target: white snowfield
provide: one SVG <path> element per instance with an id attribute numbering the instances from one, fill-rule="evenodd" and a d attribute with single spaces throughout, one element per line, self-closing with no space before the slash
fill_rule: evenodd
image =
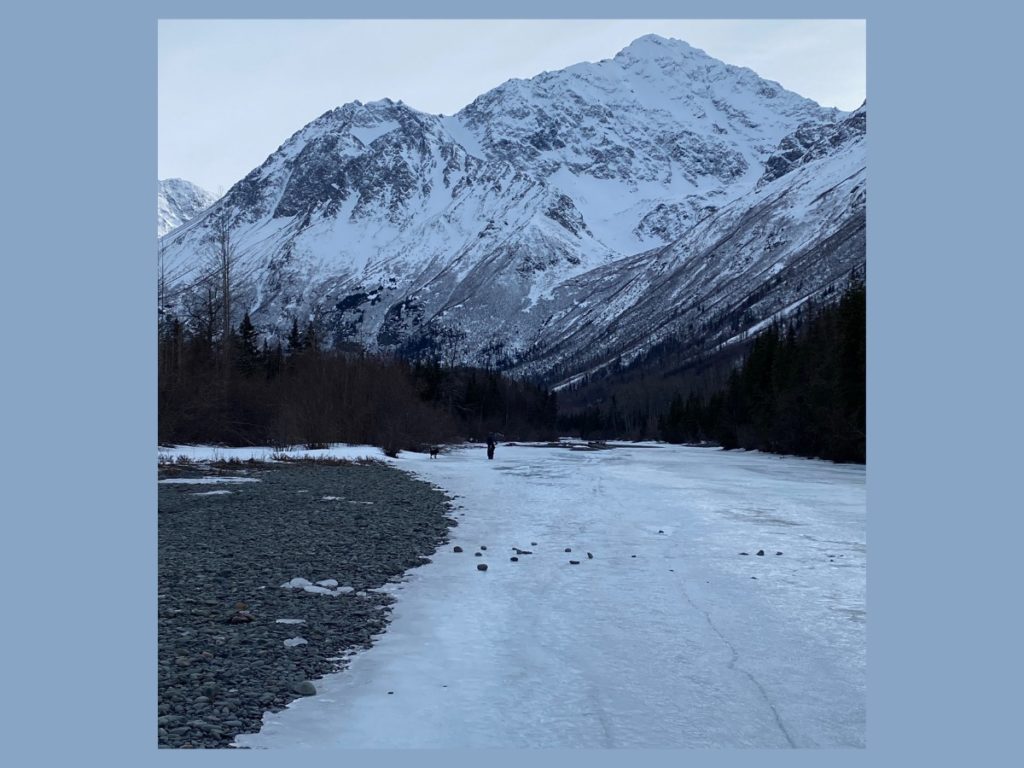
<path id="1" fill-rule="evenodd" d="M 265 714 L 261 732 L 236 737 L 237 747 L 536 748 L 863 747 L 866 721 L 865 468 L 778 456 L 675 446 L 616 444 L 613 450 L 587 452 L 532 446 L 500 445 L 492 462 L 481 447 L 452 450 L 436 460 L 404 452 L 395 463 L 455 494 L 459 524 L 429 564 L 409 572 L 404 583 L 387 587 L 398 596 L 390 626 L 371 649 L 355 654 L 348 669 L 316 681 L 317 695 L 296 700 L 282 712 Z"/>
<path id="2" fill-rule="evenodd" d="M 286 456 L 290 458 L 305 458 L 314 459 L 331 458 L 355 460 L 366 459 L 385 460 L 385 456 L 379 446 L 335 444 L 326 449 L 306 449 L 300 448 L 278 449 L 263 446 L 253 447 L 228 447 L 204 445 L 175 445 L 158 447 L 158 460 L 168 462 L 183 459 L 198 462 L 239 460 L 273 461 L 276 456 Z M 206 482 L 225 482 L 225 478 L 209 478 Z M 169 480 L 159 482 L 185 482 L 182 480 Z"/>

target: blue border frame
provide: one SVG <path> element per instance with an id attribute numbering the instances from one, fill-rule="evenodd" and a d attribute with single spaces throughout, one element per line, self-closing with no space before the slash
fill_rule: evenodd
<path id="1" fill-rule="evenodd" d="M 511 12 L 456 0 L 432 3 L 248 2 L 183 0 L 121 7 L 108 3 L 18 6 L 7 11 L 4 32 L 6 190 L 5 329 L 13 350 L 5 367 L 7 432 L 4 558 L 11 600 L 6 609 L 7 705 L 16 709 L 3 751 L 59 765 L 94 759 L 137 766 L 164 759 L 155 748 L 155 382 L 153 192 L 156 180 L 156 19 L 297 17 L 450 18 L 866 18 L 868 34 L 869 148 L 869 688 L 867 749 L 843 751 L 537 752 L 529 761 L 672 764 L 860 764 L 905 761 L 998 763 L 1016 729 L 1019 699 L 1006 680 L 1007 660 L 1017 659 L 1015 614 L 1020 535 L 1019 494 L 1014 493 L 1012 409 L 1021 380 L 1014 364 L 1020 342 L 999 337 L 1014 323 L 1021 262 L 999 228 L 1016 219 L 1020 137 L 1015 115 L 1019 43 L 1006 6 L 981 1 L 967 10 L 918 12 L 881 2 L 634 2 L 521 0 Z M 502 751 L 354 754 L 355 762 L 520 763 L 524 756 Z M 271 764 L 293 760 L 288 753 L 252 753 L 241 759 Z M 301 761 L 335 766 L 339 755 L 312 752 Z M 1002 429 L 967 434 L 985 421 Z"/>

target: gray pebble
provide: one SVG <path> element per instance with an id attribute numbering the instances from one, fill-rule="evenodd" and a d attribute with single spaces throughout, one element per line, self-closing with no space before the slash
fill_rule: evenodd
<path id="1" fill-rule="evenodd" d="M 181 718 L 157 727 L 159 747 L 226 747 L 236 734 L 259 731 L 264 711 L 277 711 L 299 695 L 284 681 L 323 675 L 344 667 L 328 659 L 346 648 L 365 648 L 386 628 L 392 596 L 370 592 L 361 600 L 336 598 L 279 588 L 297 575 L 315 581 L 331 577 L 362 591 L 400 580 L 406 570 L 429 561 L 429 556 L 448 539 L 452 519 L 443 493 L 392 468 L 376 466 L 322 466 L 295 464 L 225 469 L 228 474 L 245 472 L 261 482 L 236 485 L 234 494 L 218 499 L 216 515 L 211 515 L 209 499 L 183 491 L 184 486 L 161 484 L 158 490 L 158 715 Z M 281 642 L 295 634 L 294 628 L 274 622 L 278 618 L 303 618 L 302 635 L 310 641 L 300 663 L 289 659 Z M 256 621 L 231 624 L 224 621 L 244 607 Z M 325 504 L 320 499 L 329 495 L 376 504 Z M 206 723 L 192 728 L 188 722 Z"/>

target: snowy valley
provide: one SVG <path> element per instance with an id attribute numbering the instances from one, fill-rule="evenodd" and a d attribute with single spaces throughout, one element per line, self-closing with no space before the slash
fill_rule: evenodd
<path id="1" fill-rule="evenodd" d="M 608 59 L 505 81 L 449 115 L 425 113 L 399 100 L 349 101 L 303 126 L 217 200 L 180 178 L 159 182 L 158 744 L 166 748 L 861 748 L 866 743 L 866 102 L 850 113 L 826 107 L 678 40 L 646 34 Z"/>

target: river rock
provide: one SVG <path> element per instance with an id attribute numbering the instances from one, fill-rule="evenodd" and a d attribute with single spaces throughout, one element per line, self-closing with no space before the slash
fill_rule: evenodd
<path id="1" fill-rule="evenodd" d="M 292 683 L 290 689 L 295 693 L 302 696 L 309 696 L 316 695 L 317 691 L 313 683 L 307 680 L 305 680 Z"/>

